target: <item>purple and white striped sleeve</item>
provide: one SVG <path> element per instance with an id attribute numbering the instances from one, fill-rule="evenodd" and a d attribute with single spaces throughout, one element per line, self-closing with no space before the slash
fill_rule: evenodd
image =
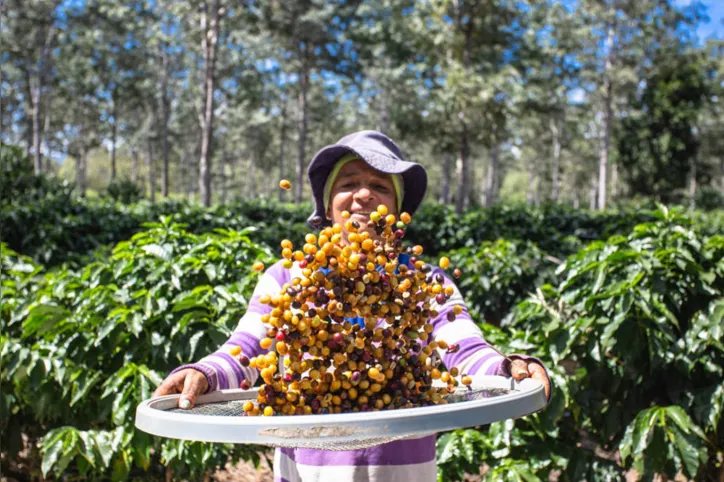
<path id="1" fill-rule="evenodd" d="M 289 281 L 289 271 L 283 268 L 281 260 L 265 271 L 255 289 L 246 312 L 232 335 L 218 350 L 195 363 L 180 366 L 171 372 L 172 374 L 184 369 L 190 368 L 200 371 L 206 376 L 209 388 L 206 392 L 231 388 L 239 388 L 242 381 L 246 379 L 253 385 L 258 376 L 258 370 L 243 367 L 237 359 L 229 354 L 230 350 L 235 347 L 241 347 L 243 355 L 251 358 L 267 352 L 260 347 L 259 343 L 262 338 L 266 336 L 267 328 L 261 320 L 262 315 L 270 312 L 272 307 L 260 303 L 259 298 L 264 295 L 275 295 L 279 293 L 283 285 Z"/>
<path id="2" fill-rule="evenodd" d="M 458 288 L 449 276 L 440 268 L 436 268 L 431 272 L 433 276 L 439 273 L 444 277 L 444 286 L 453 286 L 454 292 L 442 306 L 433 301 L 430 307 L 438 311 L 438 316 L 431 321 L 433 328 L 432 339 L 443 340 L 449 345 L 456 344 L 460 347 L 455 353 L 448 353 L 444 350 L 438 349 L 446 368 L 457 367 L 461 374 L 476 374 L 510 376 L 510 366 L 506 359 L 488 344 L 484 338 L 482 332 L 469 315 L 465 302 Z M 453 322 L 447 321 L 447 315 L 455 305 L 461 305 L 463 309 L 462 313 L 456 316 Z"/>

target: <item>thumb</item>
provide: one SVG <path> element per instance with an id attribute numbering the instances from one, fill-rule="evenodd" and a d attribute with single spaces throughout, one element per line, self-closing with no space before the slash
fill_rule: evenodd
<path id="1" fill-rule="evenodd" d="M 510 369 L 511 375 L 516 381 L 519 381 L 529 377 L 528 365 L 524 360 L 516 359 L 512 361 Z"/>
<path id="2" fill-rule="evenodd" d="M 179 401 L 179 407 L 183 409 L 191 409 L 195 404 L 197 395 L 201 394 L 204 390 L 204 387 L 200 379 L 204 379 L 204 375 L 199 373 L 190 373 L 185 378 L 182 392 Z"/>

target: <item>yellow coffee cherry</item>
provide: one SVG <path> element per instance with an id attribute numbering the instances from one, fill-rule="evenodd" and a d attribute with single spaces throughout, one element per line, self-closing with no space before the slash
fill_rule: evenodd
<path id="1" fill-rule="evenodd" d="M 472 379 L 470 376 L 464 375 L 461 380 L 461 381 L 464 385 L 468 386 L 472 384 Z"/>
<path id="2" fill-rule="evenodd" d="M 242 350 L 240 346 L 234 346 L 229 350 L 229 354 L 232 356 L 236 356 L 240 354 L 241 354 Z"/>
<path id="3" fill-rule="evenodd" d="M 406 224 L 409 224 L 411 221 L 411 216 L 407 212 L 403 212 L 400 216 L 400 220 Z"/>
<path id="4" fill-rule="evenodd" d="M 262 338 L 264 339 L 260 340 L 260 344 L 261 348 L 266 350 L 270 348 L 272 344 L 272 340 L 269 338 Z"/>
<path id="5" fill-rule="evenodd" d="M 290 190 L 291 188 L 291 182 L 287 180 L 284 179 L 279 182 L 279 187 L 284 190 Z"/>
<path id="6" fill-rule="evenodd" d="M 266 406 L 264 409 L 264 416 L 273 416 L 275 412 L 274 413 L 274 409 L 270 406 Z"/>
<path id="7" fill-rule="evenodd" d="M 449 258 L 445 257 L 441 257 L 439 261 L 439 265 L 442 269 L 446 269 L 449 267 L 450 263 L 450 262 Z"/>
<path id="8" fill-rule="evenodd" d="M 258 262 L 258 261 L 254 263 L 252 267 L 256 272 L 260 272 L 264 270 L 264 265 L 262 262 Z"/>
<path id="9" fill-rule="evenodd" d="M 350 215 L 349 211 L 344 210 L 341 214 L 344 219 L 348 219 L 350 216 Z"/>

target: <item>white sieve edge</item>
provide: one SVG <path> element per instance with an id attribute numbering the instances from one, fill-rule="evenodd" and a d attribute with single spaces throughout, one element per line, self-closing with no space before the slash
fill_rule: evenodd
<path id="1" fill-rule="evenodd" d="M 165 411 L 178 406 L 179 394 L 164 396 L 144 401 L 137 407 L 135 424 L 138 429 L 151 434 L 174 439 L 209 442 L 294 446 L 303 446 L 313 440 L 326 443 L 347 442 L 388 437 L 410 437 L 427 435 L 438 432 L 487 424 L 511 418 L 518 418 L 541 410 L 547 404 L 543 384 L 531 379 L 516 382 L 510 378 L 495 376 L 473 376 L 472 389 L 495 388 L 513 389 L 511 393 L 494 397 L 427 407 L 340 414 L 257 417 L 200 415 Z M 255 402 L 257 390 L 230 389 L 212 392 L 198 397 L 197 404 L 249 399 Z"/>

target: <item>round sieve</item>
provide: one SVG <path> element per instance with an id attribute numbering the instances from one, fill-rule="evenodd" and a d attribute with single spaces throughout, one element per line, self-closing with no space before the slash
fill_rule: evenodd
<path id="1" fill-rule="evenodd" d="M 512 418 L 518 418 L 538 411 L 546 405 L 543 384 L 528 378 L 518 382 L 509 378 L 494 376 L 474 376 L 470 389 L 461 387 L 447 397 L 448 404 L 414 408 L 338 414 L 278 416 L 243 416 L 242 404 L 249 400 L 255 403 L 258 389 L 245 390 L 235 389 L 218 391 L 197 397 L 196 405 L 191 409 L 178 409 L 179 395 L 168 395 L 144 401 L 136 408 L 136 427 L 151 434 L 176 439 L 211 442 L 258 444 L 280 447 L 321 449 L 326 450 L 355 450 L 406 438 L 413 438 L 454 429 L 481 425 Z"/>

